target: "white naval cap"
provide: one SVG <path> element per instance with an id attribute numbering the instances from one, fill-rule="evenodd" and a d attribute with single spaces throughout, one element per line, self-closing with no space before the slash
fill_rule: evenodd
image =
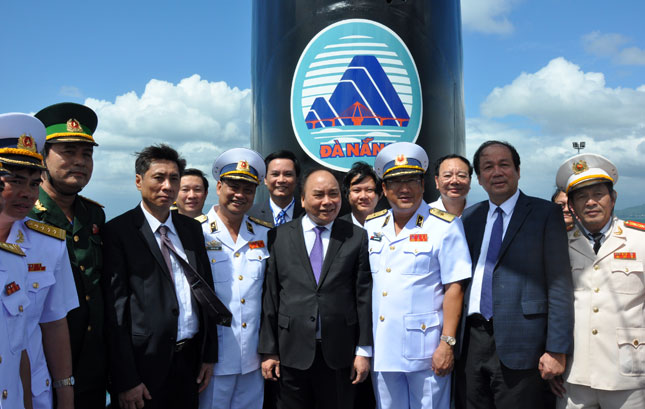
<path id="1" fill-rule="evenodd" d="M 402 175 L 425 174 L 429 164 L 428 156 L 423 148 L 416 144 L 407 142 L 398 142 L 386 146 L 379 152 L 375 160 L 374 169 L 378 176 L 383 180 Z"/>
<path id="2" fill-rule="evenodd" d="M 31 115 L 20 113 L 6 113 L 0 115 L 0 163 L 41 169 L 45 169 L 40 152 L 44 146 L 46 135 L 46 131 L 44 126 L 41 121 Z"/>
<path id="3" fill-rule="evenodd" d="M 618 172 L 614 164 L 603 156 L 589 153 L 576 155 L 566 160 L 560 167 L 556 176 L 556 184 L 558 188 L 567 193 L 580 188 L 594 184 L 610 182 L 615 185 L 618 180 Z"/>
<path id="4" fill-rule="evenodd" d="M 224 152 L 215 160 L 212 170 L 213 177 L 218 181 L 224 178 L 248 181 L 257 185 L 265 177 L 266 169 L 263 158 L 255 151 L 247 148 L 234 148 Z"/>

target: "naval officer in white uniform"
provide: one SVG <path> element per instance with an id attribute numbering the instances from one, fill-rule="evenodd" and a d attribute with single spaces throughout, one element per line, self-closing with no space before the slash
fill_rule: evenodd
<path id="1" fill-rule="evenodd" d="M 200 394 L 200 409 L 262 409 L 264 395 L 263 390 L 264 382 L 260 369 L 260 357 L 257 352 L 260 321 L 262 290 L 266 264 L 269 254 L 267 247 L 267 233 L 271 226 L 266 222 L 247 216 L 246 212 L 252 207 L 257 185 L 265 177 L 265 163 L 257 152 L 243 148 L 236 148 L 225 152 L 218 157 L 213 166 L 213 175 L 217 182 L 218 206 L 211 208 L 207 215 L 208 220 L 202 224 L 207 250 L 210 259 L 216 295 L 232 313 L 232 323 L 230 327 L 218 326 L 218 361 L 215 365 L 212 379 L 206 390 Z"/>
<path id="2" fill-rule="evenodd" d="M 368 218 L 365 227 L 368 232 L 370 260 L 373 279 L 373 379 L 378 406 L 382 409 L 445 409 L 449 408 L 450 388 L 450 375 L 454 361 L 453 348 L 456 342 L 455 337 L 462 307 L 463 289 L 461 281 L 471 277 L 471 261 L 461 220 L 454 215 L 430 207 L 423 201 L 424 177 L 428 164 L 427 154 L 420 146 L 410 143 L 397 143 L 386 146 L 378 155 L 374 167 L 379 177 L 383 179 L 383 189 L 392 210 L 375 213 Z"/>

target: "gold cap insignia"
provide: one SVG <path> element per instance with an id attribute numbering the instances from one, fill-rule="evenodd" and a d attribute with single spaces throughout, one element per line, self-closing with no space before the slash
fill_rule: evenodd
<path id="1" fill-rule="evenodd" d="M 398 166 L 403 166 L 408 164 L 407 158 L 406 158 L 404 154 L 399 154 L 395 159 L 395 165 Z"/>
<path id="2" fill-rule="evenodd" d="M 36 152 L 36 147 L 33 138 L 29 135 L 23 134 L 19 137 L 17 145 L 18 150 L 19 149 L 23 149 L 32 152 Z"/>
<path id="3" fill-rule="evenodd" d="M 72 118 L 67 121 L 67 131 L 70 132 L 83 132 L 83 130 L 79 122 L 75 119 Z"/>
<path id="4" fill-rule="evenodd" d="M 236 170 L 241 171 L 247 171 L 249 170 L 249 166 L 248 161 L 244 160 L 240 160 L 237 164 L 237 166 Z"/>
<path id="5" fill-rule="evenodd" d="M 580 161 L 574 163 L 572 167 L 574 174 L 579 174 L 589 169 L 587 164 L 585 160 L 578 160 Z"/>

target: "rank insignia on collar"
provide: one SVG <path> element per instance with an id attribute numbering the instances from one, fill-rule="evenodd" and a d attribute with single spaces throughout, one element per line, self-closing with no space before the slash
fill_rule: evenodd
<path id="1" fill-rule="evenodd" d="M 384 227 L 388 224 L 390 219 L 390 215 L 387 215 L 386 219 L 385 219 L 383 224 L 382 227 Z"/>
<path id="2" fill-rule="evenodd" d="M 251 223 L 247 221 L 246 223 L 246 227 L 249 233 L 254 234 L 254 230 L 253 227 Z"/>
<path id="3" fill-rule="evenodd" d="M 209 250 L 218 251 L 222 250 L 222 243 L 216 240 L 213 240 L 206 243 L 206 250 Z"/>
<path id="4" fill-rule="evenodd" d="M 620 226 L 615 226 L 617 227 L 615 232 L 613 233 L 617 236 L 619 236 L 623 234 L 623 231 Z"/>
<path id="5" fill-rule="evenodd" d="M 44 266 L 40 263 L 29 263 L 28 266 L 28 270 L 29 272 L 33 272 L 46 271 L 46 267 Z"/>
<path id="6" fill-rule="evenodd" d="M 22 231 L 18 230 L 18 236 L 15 242 L 17 244 L 23 243 L 24 241 L 24 235 Z"/>
<path id="7" fill-rule="evenodd" d="M 218 229 L 217 223 L 216 221 L 212 221 L 210 224 L 210 232 L 212 233 L 219 230 Z"/>
<path id="8" fill-rule="evenodd" d="M 636 253 L 634 252 L 615 252 L 614 255 L 614 259 L 624 259 L 635 260 L 636 258 Z"/>
<path id="9" fill-rule="evenodd" d="M 206 215 L 202 214 L 200 215 L 195 217 L 195 221 L 196 219 L 199 223 L 203 223 L 207 221 L 208 219 L 208 217 Z"/>
<path id="10" fill-rule="evenodd" d="M 412 242 L 427 242 L 428 240 L 428 235 L 426 234 L 411 234 L 409 237 L 409 241 Z"/>
<path id="11" fill-rule="evenodd" d="M 13 281 L 5 286 L 5 291 L 7 295 L 10 295 L 20 290 L 20 286 L 14 281 Z"/>
<path id="12" fill-rule="evenodd" d="M 575 174 L 579 174 L 588 170 L 589 169 L 587 164 L 585 160 L 580 160 L 572 164 L 572 170 Z"/>
<path id="13" fill-rule="evenodd" d="M 573 236 L 577 238 L 581 236 L 581 232 L 578 230 L 576 230 L 573 235 Z"/>
<path id="14" fill-rule="evenodd" d="M 380 241 L 382 240 L 383 234 L 382 232 L 375 232 L 373 236 L 370 237 L 370 240 L 376 241 Z"/>
<path id="15" fill-rule="evenodd" d="M 47 211 L 47 208 L 43 206 L 43 204 L 39 201 L 41 200 L 37 200 L 35 204 L 34 203 L 34 208 L 39 211 Z"/>
<path id="16" fill-rule="evenodd" d="M 419 215 L 418 216 L 416 222 L 416 226 L 418 227 L 422 227 L 424 222 L 424 220 L 423 216 Z"/>
<path id="17" fill-rule="evenodd" d="M 249 242 L 249 248 L 252 249 L 264 248 L 265 246 L 265 244 L 263 240 L 257 240 L 259 241 L 255 241 Z"/>

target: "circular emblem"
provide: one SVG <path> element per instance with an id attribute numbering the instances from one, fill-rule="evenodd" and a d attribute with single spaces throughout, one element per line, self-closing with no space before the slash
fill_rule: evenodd
<path id="1" fill-rule="evenodd" d="M 382 148 L 393 142 L 415 142 L 420 130 L 422 114 L 421 86 L 417 69 L 409 50 L 397 34 L 383 24 L 363 19 L 350 19 L 335 23 L 325 28 L 314 37 L 305 48 L 296 67 L 291 90 L 291 117 L 295 136 L 303 150 L 315 161 L 336 170 L 347 171 L 354 162 L 361 160 L 373 165 L 374 159 Z"/>

